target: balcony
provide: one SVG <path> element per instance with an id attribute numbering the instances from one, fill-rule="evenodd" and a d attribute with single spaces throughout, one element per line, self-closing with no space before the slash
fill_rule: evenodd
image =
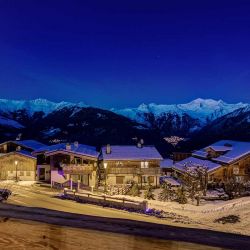
<path id="1" fill-rule="evenodd" d="M 135 168 L 129 167 L 131 168 L 121 167 L 114 167 L 112 168 L 108 168 L 107 170 L 107 174 L 126 174 L 143 175 L 158 175 L 162 172 L 160 168 Z"/>
<path id="2" fill-rule="evenodd" d="M 90 174 L 95 170 L 93 165 L 81 164 L 73 165 L 75 164 L 70 164 L 66 165 L 66 164 L 62 166 L 63 170 L 65 174 Z"/>

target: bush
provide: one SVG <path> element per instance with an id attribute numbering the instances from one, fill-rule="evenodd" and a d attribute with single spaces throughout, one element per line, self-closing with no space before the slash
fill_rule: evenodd
<path id="1" fill-rule="evenodd" d="M 154 200 L 154 198 L 153 187 L 151 185 L 147 185 L 149 186 L 146 186 L 146 189 L 144 195 L 144 199 L 153 200 Z"/>
<path id="2" fill-rule="evenodd" d="M 128 190 L 127 195 L 134 196 L 140 196 L 140 189 L 137 183 L 135 182 L 133 182 L 133 184 L 129 191 Z"/>

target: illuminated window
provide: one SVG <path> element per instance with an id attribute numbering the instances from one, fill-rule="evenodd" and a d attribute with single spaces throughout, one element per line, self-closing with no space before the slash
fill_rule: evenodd
<path id="1" fill-rule="evenodd" d="M 149 164 L 148 162 L 141 162 L 141 168 L 148 168 Z"/>

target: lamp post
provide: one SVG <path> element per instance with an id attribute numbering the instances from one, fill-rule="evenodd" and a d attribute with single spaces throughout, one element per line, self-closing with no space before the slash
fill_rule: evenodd
<path id="1" fill-rule="evenodd" d="M 108 163 L 104 162 L 105 178 L 105 182 L 104 193 L 108 192 L 107 191 L 107 186 L 105 185 L 107 185 L 106 181 L 107 177 L 107 167 Z"/>
<path id="2" fill-rule="evenodd" d="M 15 163 L 15 169 L 16 171 L 15 170 L 16 174 L 16 182 L 18 182 L 17 168 L 18 162 L 16 159 L 14 163 Z"/>

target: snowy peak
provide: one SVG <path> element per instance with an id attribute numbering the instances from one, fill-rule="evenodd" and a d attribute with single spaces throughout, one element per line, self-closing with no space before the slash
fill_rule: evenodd
<path id="1" fill-rule="evenodd" d="M 46 115 L 56 110 L 63 109 L 61 108 L 68 107 L 75 107 L 73 106 L 82 107 L 87 107 L 87 105 L 86 104 L 82 102 L 78 103 L 64 102 L 64 101 L 56 103 L 55 102 L 47 101 L 49 100 L 38 98 L 40 99 L 30 100 L 14 100 L 0 99 L 0 111 L 7 113 L 12 112 L 14 112 L 20 110 L 26 110 L 29 115 L 31 115 L 35 113 L 35 112 L 39 112 L 41 111 L 45 113 L 45 115 Z"/>
<path id="2" fill-rule="evenodd" d="M 198 119 L 204 124 L 207 120 L 213 120 L 224 115 L 232 112 L 240 108 L 245 108 L 248 104 L 241 103 L 231 104 L 226 103 L 221 100 L 206 99 L 198 98 L 188 103 L 182 104 L 172 104 L 168 105 L 151 103 L 147 105 L 142 103 L 138 108 L 129 108 L 117 110 L 112 110 L 119 114 L 123 115 L 139 122 L 143 122 L 143 118 L 145 113 L 152 113 L 156 117 L 163 116 L 167 114 L 176 114 L 181 116 L 186 114 L 193 118 Z"/>

